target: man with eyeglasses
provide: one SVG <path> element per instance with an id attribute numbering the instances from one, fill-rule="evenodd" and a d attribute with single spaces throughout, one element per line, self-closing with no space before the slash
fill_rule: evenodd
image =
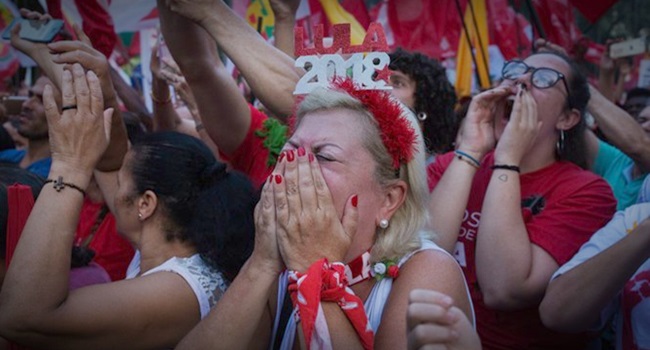
<path id="1" fill-rule="evenodd" d="M 454 254 L 464 271 L 474 303 L 478 331 L 484 349 L 582 349 L 590 340 L 583 334 L 565 334 L 554 332 L 543 326 L 537 309 L 553 272 L 571 258 L 583 243 L 610 219 L 615 209 L 615 200 L 608 185 L 603 179 L 584 169 L 586 164 L 583 134 L 586 126 L 583 115 L 589 98 L 588 83 L 567 57 L 551 53 L 536 53 L 522 61 L 510 61 L 504 65 L 502 73 L 504 79 L 498 87 L 475 96 L 468 110 L 456 151 L 439 157 L 428 169 L 432 191 L 430 209 L 433 229 L 440 235 L 438 244 Z"/>

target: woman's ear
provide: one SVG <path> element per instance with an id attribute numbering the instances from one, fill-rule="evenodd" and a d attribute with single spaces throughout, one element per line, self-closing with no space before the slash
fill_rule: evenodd
<path id="1" fill-rule="evenodd" d="M 157 207 L 157 196 L 152 190 L 147 190 L 139 197 L 138 202 L 138 213 L 142 215 L 141 220 L 145 220 L 150 217 L 154 214 Z"/>
<path id="2" fill-rule="evenodd" d="M 399 180 L 394 184 L 389 187 L 385 192 L 382 205 L 376 219 L 376 225 L 379 226 L 380 221 L 385 219 L 390 221 L 395 212 L 405 201 L 408 187 L 403 180 Z"/>
<path id="3" fill-rule="evenodd" d="M 567 131 L 569 130 L 579 123 L 582 117 L 581 113 L 576 109 L 574 108 L 565 113 L 561 115 L 556 124 L 556 129 L 561 130 Z"/>

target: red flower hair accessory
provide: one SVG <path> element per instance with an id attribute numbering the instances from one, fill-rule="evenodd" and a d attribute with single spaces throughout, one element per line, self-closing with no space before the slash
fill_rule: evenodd
<path id="1" fill-rule="evenodd" d="M 379 90 L 361 89 L 355 84 L 351 78 L 344 79 L 334 79 L 332 86 L 335 88 L 341 90 L 360 101 L 364 106 L 374 117 L 378 124 L 382 141 L 391 156 L 393 160 L 392 164 L 394 169 L 399 169 L 400 164 L 407 163 L 413 158 L 415 149 L 416 138 L 416 134 L 410 124 L 402 115 L 402 109 L 397 101 L 393 100 L 388 92 Z"/>

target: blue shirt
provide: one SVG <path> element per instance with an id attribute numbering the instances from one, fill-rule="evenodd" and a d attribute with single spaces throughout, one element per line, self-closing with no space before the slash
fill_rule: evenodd
<path id="1" fill-rule="evenodd" d="M 640 188 L 646 175 L 633 178 L 632 172 L 634 165 L 634 161 L 622 152 L 613 146 L 601 140 L 599 143 L 599 150 L 593 168 L 593 172 L 604 178 L 612 188 L 614 195 L 618 201 L 617 210 L 623 210 L 631 205 L 636 203 Z"/>
<path id="2" fill-rule="evenodd" d="M 47 178 L 50 170 L 51 164 L 51 156 L 34 162 L 25 169 L 40 176 Z M 0 151 L 0 162 L 12 163 L 16 164 L 20 163 L 26 154 L 26 150 L 20 150 L 12 149 L 8 150 Z"/>

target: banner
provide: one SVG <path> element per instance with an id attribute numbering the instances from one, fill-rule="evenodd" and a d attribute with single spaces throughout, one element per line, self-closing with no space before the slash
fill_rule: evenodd
<path id="1" fill-rule="evenodd" d="M 19 67 L 19 60 L 16 52 L 8 41 L 0 40 L 0 90 L 4 90 L 4 80 L 14 75 Z M 0 28 L 6 28 L 15 17 L 20 17 L 19 11 L 11 1 L 7 0 L 0 0 Z"/>

